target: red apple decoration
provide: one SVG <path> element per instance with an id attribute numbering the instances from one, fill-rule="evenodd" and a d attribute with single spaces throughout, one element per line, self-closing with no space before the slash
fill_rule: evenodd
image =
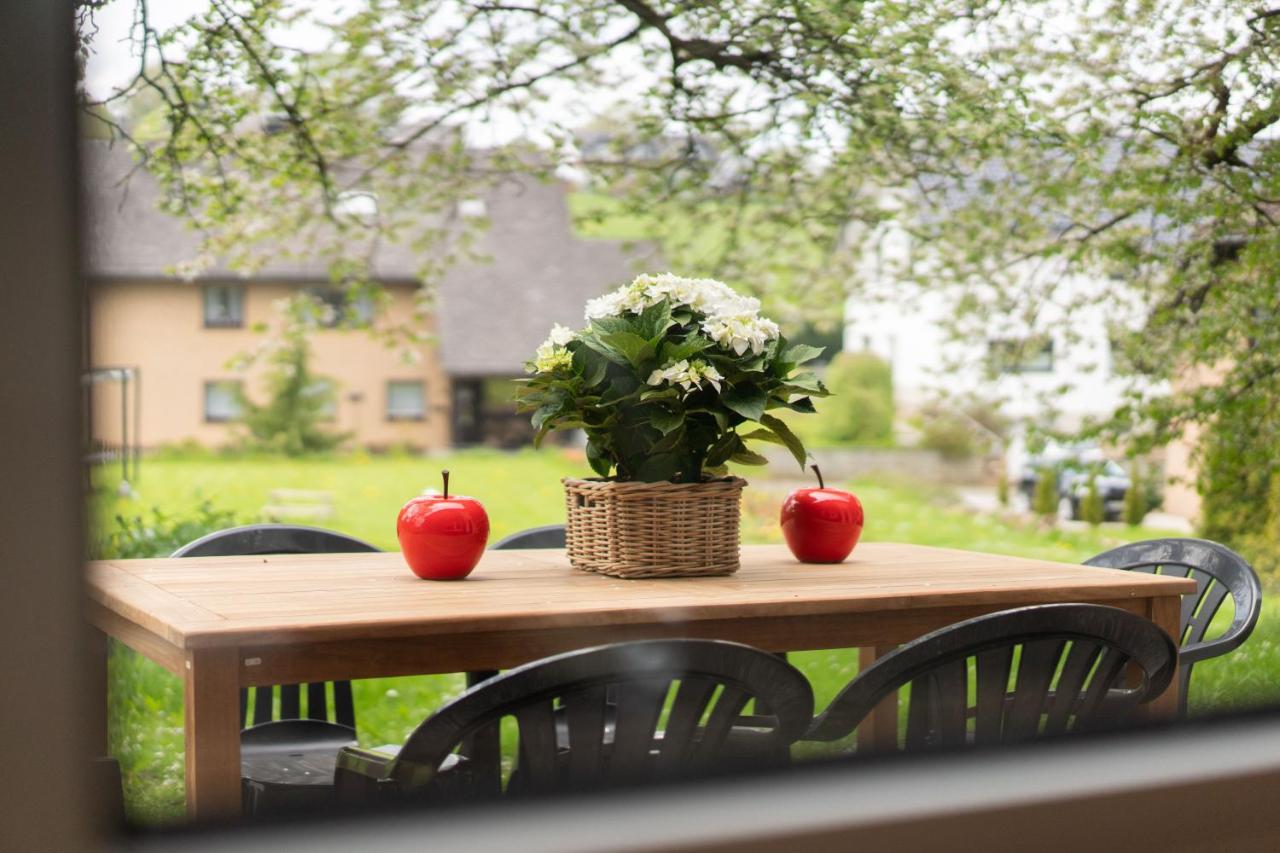
<path id="1" fill-rule="evenodd" d="M 799 561 L 809 563 L 838 563 L 847 558 L 857 543 L 863 528 L 864 520 L 863 508 L 857 497 L 846 491 L 825 487 L 818 465 L 811 465 L 820 483 L 818 488 L 803 488 L 793 491 L 785 500 L 781 510 L 781 527 L 788 546 Z"/>
<path id="2" fill-rule="evenodd" d="M 397 520 L 397 533 L 402 552 L 410 568 L 419 578 L 435 580 L 454 580 L 466 577 L 478 563 L 486 547 L 489 531 L 489 520 L 481 503 L 470 496 L 449 496 L 449 470 L 442 472 L 444 488 L 442 495 L 425 495 L 410 499 L 401 510 Z"/>

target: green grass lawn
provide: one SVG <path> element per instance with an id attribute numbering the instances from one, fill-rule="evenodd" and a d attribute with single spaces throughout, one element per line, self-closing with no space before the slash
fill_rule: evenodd
<path id="1" fill-rule="evenodd" d="M 150 506 L 177 514 L 206 500 L 234 511 L 245 521 L 256 520 L 272 489 L 289 488 L 332 491 L 336 514 L 321 524 L 365 539 L 382 548 L 395 548 L 394 522 L 399 506 L 423 489 L 438 486 L 441 468 L 452 470 L 452 489 L 482 499 L 491 517 L 493 540 L 522 528 L 564 520 L 560 476 L 583 474 L 587 469 L 579 451 L 549 450 L 514 453 L 469 451 L 436 458 L 352 455 L 303 461 L 272 457 L 162 456 L 145 460 L 134 499 L 116 497 L 117 475 L 110 469 L 99 470 L 92 516 L 100 527 L 117 515 L 146 515 Z M 1078 532 L 1062 532 L 973 514 L 957 506 L 943 490 L 881 481 L 849 484 L 868 510 L 864 539 L 946 546 L 1075 562 L 1126 541 L 1162 535 L 1154 531 L 1113 526 Z M 111 656 L 110 734 L 113 753 L 121 760 L 131 818 L 150 824 L 175 819 L 183 814 L 182 692 L 179 680 L 125 648 L 114 647 Z M 1280 606 L 1267 602 L 1256 634 L 1236 653 L 1197 666 L 1190 697 L 1193 711 L 1280 702 Z M 429 713 L 463 689 L 460 675 L 365 680 L 354 685 L 361 742 L 368 746 L 399 742 Z M 797 653 L 791 658 L 811 679 L 820 709 L 857 673 L 856 650 Z M 781 490 L 761 479 L 759 470 L 747 470 L 746 477 L 757 481 L 744 500 L 744 541 L 780 542 L 776 519 Z"/>

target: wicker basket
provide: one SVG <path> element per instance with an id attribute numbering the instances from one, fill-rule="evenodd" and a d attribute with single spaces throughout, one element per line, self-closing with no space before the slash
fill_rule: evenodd
<path id="1" fill-rule="evenodd" d="M 739 567 L 740 494 L 747 481 L 733 476 L 705 482 L 692 484 L 627 482 L 566 478 L 567 548 L 571 564 L 577 569 L 626 578 L 653 578 L 733 574 Z"/>

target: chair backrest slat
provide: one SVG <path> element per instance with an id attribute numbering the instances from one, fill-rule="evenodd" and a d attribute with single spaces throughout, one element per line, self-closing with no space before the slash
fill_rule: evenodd
<path id="1" fill-rule="evenodd" d="M 321 553 L 361 553 L 378 552 L 377 548 L 362 541 L 333 531 L 299 525 L 273 524 L 254 524 L 217 531 L 190 542 L 173 552 L 172 557 L 246 556 Z M 280 703 L 279 718 L 274 715 L 273 688 L 259 686 L 255 695 L 252 724 L 258 725 L 276 720 L 301 719 L 300 685 L 287 685 L 279 687 Z M 355 729 L 354 701 L 349 681 L 334 682 L 334 699 L 336 722 Z M 308 719 L 327 720 L 328 714 L 324 682 L 308 686 L 308 706 L 307 715 Z M 241 691 L 241 721 L 247 727 L 247 692 Z"/>
<path id="2" fill-rule="evenodd" d="M 999 743 L 1002 732 L 1002 711 L 1010 684 L 1014 647 L 1009 644 L 976 653 L 977 687 L 974 741 L 981 744 Z"/>
<path id="3" fill-rule="evenodd" d="M 280 709 L 279 720 L 300 719 L 302 715 L 300 698 L 301 694 L 300 685 L 296 684 L 280 685 L 277 689 L 280 699 Z M 270 706 L 268 702 L 267 711 L 270 720 Z M 259 688 L 267 690 L 269 695 L 271 688 Z"/>
<path id="4" fill-rule="evenodd" d="M 1184 643 L 1199 643 L 1203 640 L 1211 623 L 1230 593 L 1228 589 L 1224 584 L 1214 581 L 1207 589 L 1201 592 L 1197 608 L 1191 616 L 1184 621 Z"/>
<path id="5" fill-rule="evenodd" d="M 1052 735 L 1061 734 L 1069 730 L 1073 718 L 1077 712 L 1080 699 L 1087 680 L 1103 648 L 1097 643 L 1082 639 L 1071 640 L 1071 646 L 1062 665 L 1045 723 L 1044 733 Z"/>
<path id="6" fill-rule="evenodd" d="M 803 733 L 812 717 L 812 691 L 802 674 L 774 655 L 735 643 L 701 640 L 657 640 L 613 645 L 567 653 L 522 666 L 478 684 L 424 722 L 407 740 L 390 769 L 390 777 L 403 792 L 428 791 L 434 796 L 479 795 L 496 788 L 490 780 L 442 771 L 438 779 L 431 776 L 474 732 L 514 715 L 520 741 L 514 770 L 506 791 L 596 786 L 660 776 L 673 776 L 729 759 L 725 744 L 744 707 L 753 699 L 769 708 L 771 713 L 750 718 L 749 746 L 743 753 L 733 750 L 733 760 L 772 761 Z M 664 721 L 661 715 L 674 686 L 674 695 Z"/>
<path id="7" fill-rule="evenodd" d="M 692 736 L 701 721 L 706 708 L 714 693 L 717 685 L 713 679 L 690 677 L 681 680 L 669 713 L 658 760 L 659 769 L 665 771 L 678 767 L 689 758 L 692 751 Z"/>
<path id="8" fill-rule="evenodd" d="M 601 775 L 604 756 L 604 745 L 606 726 L 606 687 L 602 685 L 592 685 L 583 689 L 569 693 L 564 698 L 564 707 L 568 725 L 569 736 L 568 763 L 569 783 L 574 786 L 580 786 Z"/>
<path id="9" fill-rule="evenodd" d="M 274 702 L 275 688 L 268 686 L 262 686 L 255 689 L 253 716 L 253 725 L 258 725 L 272 721 L 274 717 Z M 287 687 L 281 687 L 282 701 L 282 708 L 287 702 Z M 294 695 L 296 705 L 296 691 Z"/>
<path id="10" fill-rule="evenodd" d="M 616 699 L 617 703 L 613 752 L 611 759 L 613 766 L 618 773 L 636 777 L 643 775 L 650 765 L 655 733 L 670 684 L 666 678 L 627 681 L 616 687 Z"/>
<path id="11" fill-rule="evenodd" d="M 1057 639 L 1027 641 L 1022 646 L 1013 698 L 1006 712 L 1007 716 L 1004 722 L 1005 741 L 1023 740 L 1036 736 L 1039 732 L 1042 714 L 1046 709 L 1050 693 L 1050 685 L 1065 646 L 1065 641 Z"/>
<path id="12" fill-rule="evenodd" d="M 325 682 L 307 683 L 307 708 L 306 715 L 308 719 L 328 721 L 329 716 Z"/>
<path id="13" fill-rule="evenodd" d="M 1177 666 L 1175 642 L 1152 622 L 1118 608 L 1080 603 L 1021 608 L 971 619 L 940 630 L 905 645 L 876 662 L 848 685 L 816 720 L 806 738 L 814 740 L 838 740 L 851 734 L 885 697 L 910 684 L 905 748 L 1016 741 L 1098 724 L 1099 718 L 1122 715 L 1166 690 Z M 1140 676 L 1132 687 L 1121 685 L 1126 666 L 1132 663 Z M 976 675 L 976 691 L 970 700 L 970 673 Z"/>
<path id="14" fill-rule="evenodd" d="M 557 759 L 559 751 L 554 708 L 550 698 L 527 703 L 513 712 L 517 720 L 519 739 L 519 763 L 522 773 L 526 775 L 525 784 L 537 790 L 553 787 L 558 781 L 556 777 Z"/>
<path id="15" fill-rule="evenodd" d="M 334 722 L 355 729 L 355 715 L 352 688 L 349 681 L 334 682 Z"/>

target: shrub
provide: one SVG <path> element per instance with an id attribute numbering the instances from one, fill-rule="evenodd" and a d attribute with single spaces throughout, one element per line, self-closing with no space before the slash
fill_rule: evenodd
<path id="1" fill-rule="evenodd" d="M 1032 510 L 1035 514 L 1045 518 L 1053 518 L 1057 514 L 1059 499 L 1057 488 L 1057 478 L 1053 469 L 1049 467 L 1043 467 L 1038 471 L 1032 503 Z"/>
<path id="2" fill-rule="evenodd" d="M 93 538 L 90 548 L 90 559 L 123 559 L 167 556 L 183 545 L 209 533 L 242 523 L 233 511 L 217 508 L 210 501 L 204 501 L 187 515 L 171 514 L 157 508 L 146 514 L 130 516 L 116 515 L 110 527 Z"/>
<path id="3" fill-rule="evenodd" d="M 1141 524 L 1149 510 L 1147 495 L 1143 488 L 1139 468 L 1135 463 L 1131 470 L 1130 479 L 1130 488 L 1126 491 L 1123 514 L 1125 523 L 1131 526 L 1137 526 Z"/>
<path id="4" fill-rule="evenodd" d="M 324 306 L 310 295 L 300 295 L 287 301 L 285 326 L 279 338 L 266 347 L 268 403 L 257 405 L 247 399 L 240 400 L 243 410 L 242 420 L 249 433 L 247 444 L 250 448 L 296 456 L 332 450 L 349 436 L 329 430 L 324 424 L 330 419 L 335 393 L 332 384 L 312 373 L 310 336 L 319 326 Z"/>
<path id="5" fill-rule="evenodd" d="M 940 453 L 946 460 L 961 460 L 973 457 L 978 451 L 978 445 L 972 427 L 961 418 L 951 414 L 940 414 L 927 418 L 922 425 L 920 446 Z"/>
<path id="6" fill-rule="evenodd" d="M 996 494 L 997 500 L 1000 506 L 1005 507 L 1009 506 L 1009 485 L 1007 472 L 1002 467 L 1000 471 L 996 486 Z"/>
<path id="7" fill-rule="evenodd" d="M 1082 519 L 1092 526 L 1099 526 L 1105 519 L 1105 506 L 1100 492 L 1097 486 L 1096 477 L 1089 477 L 1086 494 L 1082 500 L 1080 510 Z"/>
<path id="8" fill-rule="evenodd" d="M 827 443 L 872 446 L 884 446 L 892 443 L 895 411 L 890 364 L 871 353 L 839 353 L 831 361 L 825 376 L 826 385 L 834 397 L 820 406 L 820 439 Z"/>

